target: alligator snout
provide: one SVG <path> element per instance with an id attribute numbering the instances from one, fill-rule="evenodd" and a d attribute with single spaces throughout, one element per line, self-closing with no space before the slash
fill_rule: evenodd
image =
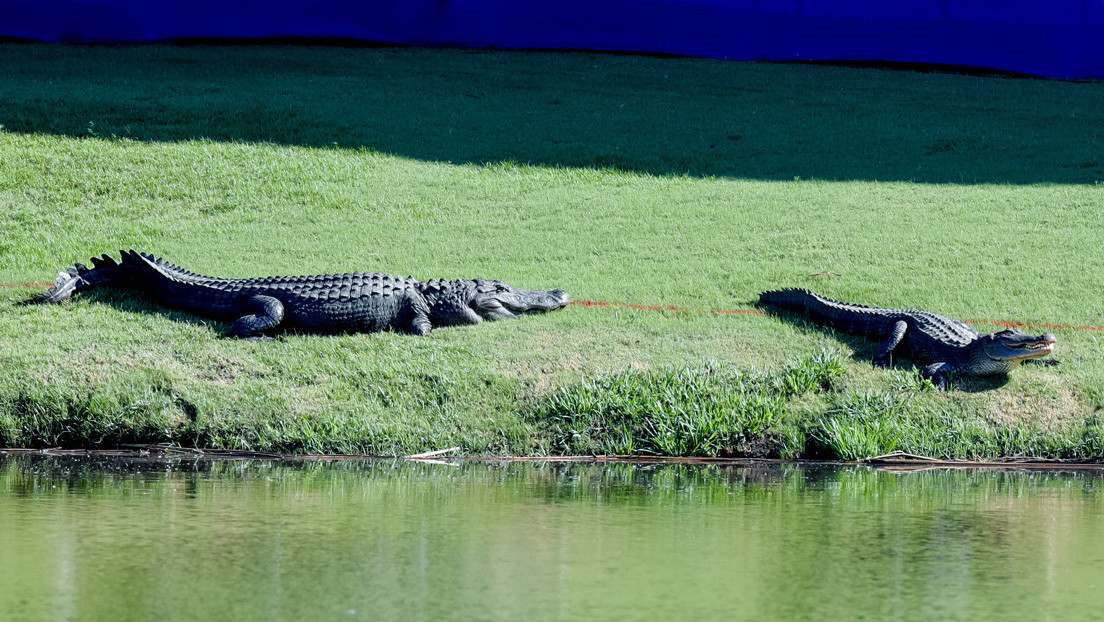
<path id="1" fill-rule="evenodd" d="M 570 301 L 570 296 L 564 289 L 549 290 L 518 290 L 515 296 L 505 296 L 500 299 L 503 305 L 518 313 L 551 311 L 566 306 Z"/>
<path id="2" fill-rule="evenodd" d="M 557 308 L 559 308 L 568 305 L 570 302 L 570 298 L 569 294 L 565 290 L 559 289 L 555 289 L 550 292 L 556 301 L 557 303 Z"/>

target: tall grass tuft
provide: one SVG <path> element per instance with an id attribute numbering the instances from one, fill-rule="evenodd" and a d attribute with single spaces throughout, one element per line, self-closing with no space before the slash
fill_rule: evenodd
<path id="1" fill-rule="evenodd" d="M 654 454 L 679 456 L 792 455 L 796 449 L 786 440 L 792 437 L 781 431 L 792 397 L 830 390 L 833 379 L 844 374 L 839 353 L 825 352 L 793 363 L 778 371 L 729 370 L 715 365 L 648 371 L 631 369 L 570 384 L 549 396 L 536 408 L 535 417 L 548 426 L 554 451 L 578 454 Z"/>
<path id="2" fill-rule="evenodd" d="M 808 440 L 807 453 L 812 456 L 848 460 L 856 460 L 898 451 L 943 459 L 980 459 L 1011 456 L 1068 459 L 1098 458 L 1104 454 L 1104 426 L 1098 416 L 1089 416 L 1079 424 L 1050 427 L 1036 420 L 993 421 L 976 413 L 966 413 L 908 393 L 884 393 L 852 391 L 835 396 L 836 403 L 822 415 L 805 424 L 804 434 Z"/>

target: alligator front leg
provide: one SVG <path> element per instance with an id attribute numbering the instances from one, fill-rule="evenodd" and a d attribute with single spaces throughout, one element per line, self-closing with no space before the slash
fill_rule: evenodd
<path id="1" fill-rule="evenodd" d="M 938 390 L 945 391 L 948 387 L 947 373 L 954 372 L 955 368 L 950 364 L 946 362 L 939 362 L 927 366 L 921 370 L 921 376 L 930 381 Z"/>
<path id="2" fill-rule="evenodd" d="M 896 322 L 893 327 L 890 337 L 881 345 L 875 353 L 873 359 L 873 363 L 874 367 L 887 368 L 891 366 L 891 355 L 893 351 L 901 342 L 907 333 L 908 324 L 902 320 Z"/>
<path id="3" fill-rule="evenodd" d="M 281 323 L 284 317 L 284 305 L 280 300 L 274 297 L 262 295 L 255 295 L 248 298 L 242 306 L 244 310 L 253 311 L 253 313 L 238 318 L 230 328 L 229 335 L 233 337 L 252 339 L 261 339 L 265 337 L 264 332 L 276 327 Z"/>

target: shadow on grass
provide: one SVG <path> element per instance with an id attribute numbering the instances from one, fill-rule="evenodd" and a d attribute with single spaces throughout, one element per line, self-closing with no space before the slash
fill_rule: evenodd
<path id="1" fill-rule="evenodd" d="M 185 323 L 205 328 L 223 337 L 227 337 L 232 322 L 212 319 L 182 311 L 171 309 L 160 304 L 154 298 L 139 290 L 101 289 L 85 290 L 74 295 L 96 304 L 104 304 L 124 313 L 142 314 L 166 318 L 176 322 Z"/>
<path id="2" fill-rule="evenodd" d="M 230 331 L 235 319 L 215 319 L 168 307 L 162 304 L 153 296 L 139 289 L 94 289 L 79 292 L 74 296 L 88 300 L 95 304 L 104 304 L 123 312 L 162 317 L 177 322 L 185 323 L 205 328 L 216 334 L 221 338 L 232 339 Z M 281 326 L 265 333 L 264 340 L 299 335 L 323 335 L 350 334 L 358 331 L 302 332 Z"/>
<path id="3" fill-rule="evenodd" d="M 0 43 L 0 122 L 5 132 L 159 141 L 210 140 L 369 150 L 432 162 L 475 163 L 517 162 L 542 166 L 610 168 L 644 173 L 765 179 L 894 180 L 941 183 L 1093 183 L 1104 179 L 1104 84 L 835 66 L 733 62 L 702 59 L 578 52 L 510 52 L 471 50 L 281 45 L 88 46 Z"/>

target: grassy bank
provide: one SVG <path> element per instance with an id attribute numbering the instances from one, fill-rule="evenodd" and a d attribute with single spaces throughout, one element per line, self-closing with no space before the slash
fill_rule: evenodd
<path id="1" fill-rule="evenodd" d="M 750 309 L 759 290 L 800 285 L 846 301 L 921 308 L 969 319 L 1075 326 L 1104 325 L 1104 227 L 1097 216 L 1104 207 L 1104 84 L 830 67 L 592 54 L 266 46 L 102 47 L 5 44 L 0 59 L 0 283 L 48 282 L 64 266 L 122 248 L 148 250 L 201 273 L 228 276 L 376 271 L 431 277 L 492 277 L 523 287 L 568 289 L 575 299 L 700 309 Z M 158 308 L 130 295 L 102 291 L 54 308 L 0 306 L 0 445 L 91 446 L 150 441 L 286 451 L 406 453 L 459 445 L 469 454 L 626 450 L 857 456 L 896 448 L 949 456 L 1031 453 L 1059 456 L 1100 454 L 1099 411 L 1104 405 L 1104 362 L 1097 330 L 1057 330 L 1059 367 L 1020 369 L 1006 379 L 955 379 L 955 391 L 928 391 L 907 364 L 889 372 L 869 368 L 875 344 L 772 317 L 573 306 L 545 316 L 437 331 L 425 339 L 396 334 L 285 337 L 269 344 L 223 339 L 225 325 Z M 681 388 L 674 403 L 719 404 L 693 442 L 662 429 L 690 425 L 676 407 L 663 422 L 644 415 L 667 407 L 636 405 L 638 416 L 586 410 L 571 400 L 635 403 L 639 392 L 617 397 L 616 387 Z M 834 372 L 801 390 L 783 387 L 790 370 L 831 361 Z M 746 423 L 733 418 L 758 399 L 765 409 Z M 20 301 L 35 289 L 3 288 L 0 297 Z"/>

